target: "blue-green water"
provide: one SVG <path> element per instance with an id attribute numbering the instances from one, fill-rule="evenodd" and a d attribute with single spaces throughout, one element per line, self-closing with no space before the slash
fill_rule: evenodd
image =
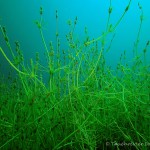
<path id="1" fill-rule="evenodd" d="M 76 16 L 78 17 L 77 24 L 75 31 L 76 36 L 82 41 L 84 37 L 84 28 L 87 27 L 90 39 L 96 38 L 101 35 L 104 30 L 106 29 L 106 25 L 108 16 L 108 10 L 110 1 L 98 0 L 100 1 L 94 0 L 93 1 L 87 0 L 53 0 L 49 1 L 35 0 L 31 1 L 27 0 L 22 1 L 16 0 L 11 1 L 9 0 L 0 0 L 0 24 L 6 27 L 9 38 L 13 48 L 14 48 L 14 41 L 19 41 L 26 61 L 35 56 L 35 52 L 39 52 L 43 63 L 45 63 L 45 59 L 43 53 L 44 50 L 41 39 L 38 29 L 35 24 L 34 21 L 39 19 L 39 9 L 42 5 L 43 9 L 44 25 L 44 34 L 47 44 L 51 41 L 55 44 L 56 42 L 55 34 L 56 32 L 56 19 L 55 15 L 56 9 L 58 12 L 58 29 L 60 37 L 61 43 L 61 49 L 66 49 L 66 40 L 65 35 L 69 32 L 69 28 L 66 21 L 71 20 L 73 22 Z M 144 49 L 145 44 L 150 38 L 150 6 L 150 2 L 146 0 L 133 0 L 129 10 L 117 28 L 114 40 L 109 53 L 106 54 L 106 58 L 108 65 L 116 66 L 120 56 L 123 51 L 126 50 L 128 60 L 132 59 L 133 55 L 133 49 L 134 43 L 136 39 L 140 21 L 140 11 L 138 7 L 138 2 L 143 8 L 144 16 L 138 49 L 140 53 Z M 110 23 L 115 24 L 122 14 L 128 3 L 128 0 L 123 0 L 118 2 L 117 0 L 112 0 L 112 13 Z M 7 67 L 9 71 L 9 66 L 1 54 L 0 56 L 1 63 L 3 69 Z M 5 42 L 3 39 L 2 34 L 0 34 L 0 44 L 3 49 L 6 49 L 6 53 L 8 54 Z M 108 44 L 110 40 L 109 35 L 107 40 Z M 149 49 L 147 55 L 150 55 Z"/>

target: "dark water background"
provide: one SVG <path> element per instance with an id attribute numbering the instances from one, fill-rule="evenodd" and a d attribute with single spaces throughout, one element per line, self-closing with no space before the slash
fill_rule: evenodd
<path id="1" fill-rule="evenodd" d="M 43 65 L 46 63 L 44 53 L 44 49 L 40 35 L 39 31 L 34 22 L 40 18 L 39 9 L 42 5 L 44 11 L 43 16 L 45 22 L 44 25 L 44 33 L 47 44 L 52 41 L 55 47 L 56 41 L 56 36 L 55 38 L 56 28 L 56 18 L 55 14 L 56 10 L 58 11 L 59 37 L 61 41 L 61 49 L 67 48 L 65 35 L 69 32 L 69 28 L 67 24 L 67 20 L 71 20 L 74 22 L 75 17 L 78 17 L 77 25 L 75 31 L 75 35 L 79 40 L 83 41 L 85 37 L 84 32 L 84 28 L 87 27 L 90 39 L 96 38 L 102 34 L 102 32 L 106 30 L 106 25 L 108 16 L 109 0 L 0 0 L 0 24 L 6 27 L 8 35 L 12 48 L 16 48 L 15 47 L 14 41 L 19 41 L 24 55 L 25 63 L 28 65 L 30 58 L 35 58 L 35 53 L 38 52 L 40 53 L 40 58 Z M 138 2 L 143 7 L 144 15 L 144 21 L 142 27 L 139 46 L 138 48 L 139 52 L 142 52 L 148 40 L 150 40 L 150 0 L 132 0 L 131 5 L 129 10 L 115 32 L 116 34 L 112 46 L 110 50 L 106 55 L 106 61 L 108 65 L 115 67 L 120 57 L 121 53 L 126 50 L 127 57 L 127 61 L 131 62 L 133 55 L 133 49 L 134 43 L 136 39 L 139 27 L 140 21 L 140 15 L 141 13 L 138 7 Z M 112 0 L 112 7 L 113 9 L 110 22 L 114 25 L 120 17 L 124 11 L 129 1 L 130 0 Z M 6 76 L 11 68 L 1 53 L 0 58 L 1 70 Z M 10 59 L 12 59 L 7 48 L 2 36 L 2 33 L 0 33 L 0 45 L 6 53 Z M 150 48 L 148 48 L 147 57 L 150 57 Z M 110 41 L 109 35 L 105 42 Z M 146 62 L 150 64 L 150 59 Z"/>

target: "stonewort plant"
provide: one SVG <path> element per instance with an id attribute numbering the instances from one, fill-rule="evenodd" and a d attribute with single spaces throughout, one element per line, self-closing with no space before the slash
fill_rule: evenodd
<path id="1" fill-rule="evenodd" d="M 40 19 L 35 21 L 35 23 L 39 31 L 44 46 L 47 65 L 42 65 L 40 61 L 40 55 L 37 51 L 35 58 L 31 59 L 29 64 L 25 64 L 25 59 L 21 50 L 21 46 L 17 40 L 15 43 L 15 51 L 11 46 L 6 28 L 1 25 L 0 27 L 3 38 L 11 55 L 8 57 L 4 49 L 0 47 L 1 54 L 17 74 L 14 78 L 11 74 L 6 78 L 1 71 L 0 86 L 0 149 L 50 149 L 88 149 L 92 150 L 101 149 L 122 149 L 121 146 L 115 144 L 107 146 L 107 142 L 114 142 L 119 143 L 124 142 L 129 143 L 141 143 L 150 142 L 150 78 L 150 65 L 147 64 L 147 52 L 149 48 L 149 40 L 143 47 L 143 53 L 138 53 L 138 47 L 143 20 L 143 11 L 142 6 L 138 3 L 139 11 L 141 12 L 139 29 L 135 38 L 135 43 L 133 49 L 134 57 L 130 66 L 126 60 L 126 51 L 121 55 L 116 70 L 112 70 L 106 63 L 105 54 L 111 50 L 111 46 L 115 37 L 115 32 L 120 23 L 125 19 L 126 14 L 130 8 L 131 0 L 125 8 L 122 14 L 115 24 L 109 23 L 112 16 L 112 5 L 110 0 L 110 5 L 108 9 L 108 17 L 106 25 L 106 30 L 98 37 L 94 39 L 90 39 L 87 28 L 85 28 L 85 40 L 76 39 L 76 26 L 78 22 L 78 16 L 74 21 L 68 20 L 68 32 L 66 35 L 67 49 L 62 48 L 58 30 L 59 26 L 59 18 L 57 9 L 56 11 L 56 46 L 51 41 L 47 44 L 43 31 L 43 26 L 44 20 L 42 7 L 40 7 Z M 135 144 L 124 147 L 126 149 L 142 149 Z M 109 35 L 111 38 L 110 43 L 106 46 L 106 40 Z M 43 77 L 46 73 L 49 76 L 45 84 Z M 145 146 L 145 150 L 149 148 Z"/>

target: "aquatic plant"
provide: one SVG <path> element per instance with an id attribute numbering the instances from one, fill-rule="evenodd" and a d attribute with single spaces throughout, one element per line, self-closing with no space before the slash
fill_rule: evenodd
<path id="1" fill-rule="evenodd" d="M 131 4 L 130 0 L 122 15 L 114 25 L 110 24 L 110 20 L 112 13 L 112 7 L 111 2 L 108 10 L 108 18 L 105 30 L 102 35 L 97 38 L 91 40 L 85 27 L 85 39 L 80 41 L 75 36 L 75 30 L 78 19 L 76 16 L 74 23 L 68 22 L 69 32 L 66 37 L 68 49 L 62 50 L 58 29 L 58 11 L 56 11 L 56 20 L 57 24 L 56 31 L 56 49 L 51 41 L 48 48 L 43 32 L 43 7 L 40 8 L 40 19 L 35 22 L 40 32 L 41 38 L 45 49 L 47 64 L 43 66 L 40 62 L 39 53 L 36 53 L 35 59 L 30 59 L 30 64 L 26 65 L 24 59 L 19 43 L 15 41 L 16 52 L 13 51 L 5 28 L 0 26 L 1 32 L 8 48 L 11 54 L 12 58 L 8 58 L 4 49 L 0 46 L 0 52 L 11 66 L 17 73 L 15 79 L 9 75 L 7 81 L 3 79 L 3 75 L 0 81 L 0 108 L 1 112 L 0 125 L 0 148 L 3 149 L 88 149 L 122 149 L 120 143 L 124 145 L 126 149 L 141 149 L 138 144 L 145 144 L 141 147 L 148 150 L 148 144 L 150 140 L 150 127 L 149 123 L 150 119 L 150 75 L 149 71 L 150 67 L 147 63 L 146 53 L 149 47 L 149 42 L 148 40 L 143 49 L 143 53 L 139 54 L 138 49 L 139 39 L 143 21 L 142 17 L 143 13 L 142 6 L 138 5 L 141 12 L 140 25 L 133 50 L 134 56 L 132 65 L 129 65 L 126 60 L 126 50 L 121 56 L 117 66 L 116 70 L 112 70 L 109 66 L 106 65 L 105 54 L 111 50 L 111 45 L 115 36 L 115 31 L 125 16 Z M 113 35 L 109 45 L 106 45 L 107 36 L 111 33 Z M 43 78 L 44 74 L 48 74 L 48 80 L 45 82 Z M 144 55 L 144 60 L 140 57 Z"/>

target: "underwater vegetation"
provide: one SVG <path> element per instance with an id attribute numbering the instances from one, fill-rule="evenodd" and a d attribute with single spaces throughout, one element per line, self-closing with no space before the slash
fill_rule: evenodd
<path id="1" fill-rule="evenodd" d="M 110 5 L 108 9 L 108 17 L 105 31 L 98 37 L 91 40 L 85 27 L 85 40 L 76 39 L 75 33 L 75 29 L 78 22 L 78 16 L 73 22 L 68 20 L 69 31 L 66 35 L 67 49 L 62 48 L 57 27 L 56 28 L 56 46 L 52 42 L 46 43 L 43 31 L 43 8 L 40 6 L 40 19 L 35 22 L 40 34 L 44 46 L 47 65 L 42 65 L 39 52 L 35 53 L 35 58 L 31 59 L 29 64 L 26 65 L 21 47 L 18 41 L 15 42 L 15 51 L 11 45 L 6 28 L 0 25 L 0 30 L 9 51 L 11 57 L 6 55 L 6 50 L 0 47 L 0 53 L 6 60 L 12 68 L 17 74 L 13 78 L 10 72 L 7 79 L 1 71 L 0 86 L 0 149 L 27 150 L 27 149 L 38 150 L 54 150 L 58 149 L 75 150 L 79 150 L 118 149 L 142 149 L 146 150 L 150 148 L 150 64 L 147 63 L 147 52 L 149 48 L 150 42 L 146 42 L 141 53 L 138 52 L 138 47 L 143 20 L 143 11 L 142 6 L 138 4 L 139 11 L 141 12 L 139 27 L 132 52 L 133 51 L 134 57 L 130 66 L 126 60 L 126 51 L 122 54 L 115 70 L 106 65 L 105 54 L 111 50 L 111 46 L 115 37 L 115 31 L 124 18 L 130 8 L 131 0 L 129 2 L 119 19 L 114 25 L 110 24 L 110 19 L 113 11 L 110 0 Z M 106 43 L 107 35 L 111 35 L 112 39 L 108 45 Z M 56 10 L 56 22 L 58 22 L 58 13 Z M 48 77 L 46 83 L 44 77 L 45 73 Z"/>

